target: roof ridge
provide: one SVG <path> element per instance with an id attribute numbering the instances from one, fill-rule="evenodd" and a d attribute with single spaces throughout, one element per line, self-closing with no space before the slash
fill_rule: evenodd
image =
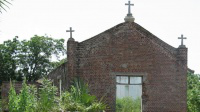
<path id="1" fill-rule="evenodd" d="M 146 35 L 150 34 L 149 35 L 154 38 L 150 38 L 155 40 L 158 41 L 159 41 L 158 44 L 163 47 L 166 48 L 172 52 L 173 52 L 177 49 L 176 48 L 170 45 L 156 36 L 149 31 L 144 28 L 140 25 L 136 23 L 135 23 L 138 28 L 138 29 L 136 30 L 141 29 L 141 31 L 145 33 L 145 32 L 149 34 L 146 34 Z M 164 44 L 159 44 L 162 43 Z"/>
<path id="2" fill-rule="evenodd" d="M 129 25 L 128 26 L 128 27 L 132 28 L 134 27 L 137 32 L 147 37 L 154 42 L 159 46 L 166 50 L 165 52 L 167 52 L 171 54 L 171 55 L 175 55 L 176 53 L 176 48 L 170 45 L 159 38 L 144 28 L 138 24 L 134 22 L 125 22 L 121 23 L 115 26 L 110 28 L 107 30 L 105 30 L 105 31 L 98 34 L 86 40 L 81 42 L 77 45 L 82 46 L 80 45 L 89 43 L 94 40 L 99 38 L 103 35 L 105 34 L 106 35 L 111 35 L 115 32 L 119 30 L 121 29 L 118 27 L 122 27 L 123 30 L 123 26 Z"/>
<path id="3" fill-rule="evenodd" d="M 98 38 L 98 36 L 111 30 L 124 24 L 125 22 L 118 24 L 117 25 L 110 28 L 92 37 L 85 40 L 81 42 L 79 42 L 80 44 L 94 39 L 97 38 Z"/>

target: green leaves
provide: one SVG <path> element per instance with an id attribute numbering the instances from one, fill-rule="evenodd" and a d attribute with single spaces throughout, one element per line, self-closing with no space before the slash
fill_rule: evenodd
<path id="1" fill-rule="evenodd" d="M 40 36 L 34 35 L 36 36 L 32 37 L 30 41 L 23 41 L 22 43 L 23 47 L 20 49 L 23 49 L 22 53 L 22 57 L 20 60 L 22 64 L 21 70 L 28 79 L 29 81 L 33 80 L 37 80 L 39 78 L 47 76 L 47 75 L 53 68 L 50 60 L 52 57 L 54 55 L 58 57 L 65 53 L 64 44 L 64 40 L 62 39 L 56 40 L 58 39 L 53 39 L 49 37 Z"/>
<path id="2" fill-rule="evenodd" d="M 78 84 L 85 84 L 80 86 L 84 89 L 78 88 L 76 87 L 78 86 L 71 86 L 71 90 L 73 87 L 73 91 L 65 91 L 63 92 L 61 97 L 56 96 L 58 95 L 57 87 L 53 86 L 51 81 L 46 79 L 43 79 L 38 92 L 37 90 L 34 86 L 28 85 L 27 85 L 24 80 L 22 88 L 19 94 L 16 94 L 14 87 L 11 82 L 11 87 L 9 93 L 9 102 L 8 104 L 9 108 L 9 112 L 58 112 L 62 111 L 63 112 L 68 111 L 93 112 L 100 112 L 106 109 L 106 105 L 100 101 L 97 100 L 95 96 L 89 94 L 88 91 L 86 84 L 78 82 L 75 83 Z M 87 89 L 87 91 L 83 90 Z M 77 94 L 77 92 L 79 93 L 81 94 Z"/>
<path id="3" fill-rule="evenodd" d="M 21 88 L 20 94 L 16 94 L 14 87 L 14 86 L 11 82 L 10 85 L 11 85 L 9 93 L 9 104 L 8 102 L 9 107 L 9 111 L 12 112 L 36 112 L 33 110 L 35 110 L 37 105 L 36 92 L 36 88 L 33 86 L 29 86 L 26 84 L 26 80 L 24 80 L 22 86 L 22 90 Z"/>
<path id="4" fill-rule="evenodd" d="M 34 112 L 34 111 L 36 108 L 37 104 L 36 89 L 34 86 L 29 86 L 26 84 L 26 80 L 24 80 L 22 86 L 22 88 L 19 95 L 19 99 L 18 106 L 19 106 L 18 111 L 23 112 Z"/>
<path id="5" fill-rule="evenodd" d="M 106 105 L 100 101 L 97 100 L 96 96 L 92 95 L 89 94 L 88 85 L 83 82 L 83 81 L 79 79 L 75 79 L 73 82 L 73 85 L 71 87 L 70 92 L 66 92 L 62 94 L 61 100 L 60 104 L 62 108 L 62 110 L 66 111 L 73 111 L 90 112 L 97 112 L 102 111 L 106 109 Z"/>
<path id="6" fill-rule="evenodd" d="M 116 102 L 116 112 L 140 112 L 141 110 L 141 100 L 138 96 L 138 98 L 133 100 L 132 97 L 125 97 L 121 99 L 117 99 Z"/>
<path id="7" fill-rule="evenodd" d="M 14 112 L 18 112 L 18 106 L 19 98 L 16 93 L 15 89 L 11 82 L 10 83 L 9 99 L 9 104 L 8 102 L 9 107 L 8 105 L 9 111 Z"/>
<path id="8" fill-rule="evenodd" d="M 187 79 L 187 85 L 188 83 L 187 87 L 188 91 L 187 89 L 187 98 L 188 112 L 199 112 L 200 110 L 200 75 L 189 73 L 188 72 Z"/>
<path id="9" fill-rule="evenodd" d="M 24 77 L 29 81 L 34 81 L 42 77 L 46 77 L 49 72 L 60 64 L 57 62 L 51 62 L 52 57 L 55 56 L 58 58 L 64 54 L 66 53 L 64 46 L 64 39 L 53 39 L 49 37 L 45 36 L 38 36 L 36 35 L 29 40 L 27 40 L 19 41 L 17 37 L 16 37 L 12 40 L 5 41 L 3 44 L 0 44 L 0 80 L 7 81 L 11 80 L 9 79 L 21 81 L 23 76 Z"/>
<path id="10" fill-rule="evenodd" d="M 39 91 L 37 91 L 36 87 L 32 85 L 28 85 L 26 84 L 26 80 L 23 81 L 22 88 L 19 94 L 16 94 L 14 87 L 11 82 L 11 85 L 9 93 L 9 102 L 8 104 L 9 108 L 9 112 L 56 112 L 56 110 L 60 110 L 58 108 L 58 103 L 56 97 L 57 92 L 57 88 L 51 85 L 53 84 L 49 81 L 50 80 L 45 79 L 42 82 L 42 84 Z"/>
<path id="11" fill-rule="evenodd" d="M 18 55 L 20 43 L 17 39 L 17 37 L 16 37 L 12 40 L 5 41 L 3 44 L 0 44 L 0 69 L 1 67 L 0 72 L 0 80 L 3 81 L 9 81 L 11 79 L 18 79 L 19 74 L 18 73 L 16 70 L 19 63 Z"/>
<path id="12" fill-rule="evenodd" d="M 88 106 L 92 104 L 94 101 L 95 103 L 96 97 L 96 96 L 91 95 L 87 93 L 83 93 L 81 96 L 81 102 L 86 105 Z"/>
<path id="13" fill-rule="evenodd" d="M 42 85 L 41 84 L 42 88 L 40 88 L 39 93 L 38 106 L 37 110 L 39 111 L 46 112 L 54 112 L 54 108 L 55 110 L 58 106 L 58 102 L 56 97 L 57 93 L 57 88 L 54 86 L 52 86 L 52 82 L 48 81 L 50 80 L 44 79 L 43 78 Z"/>

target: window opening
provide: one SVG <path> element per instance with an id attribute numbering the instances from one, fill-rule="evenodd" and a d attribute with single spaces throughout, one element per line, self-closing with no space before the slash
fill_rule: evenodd
<path id="1" fill-rule="evenodd" d="M 116 112 L 141 112 L 142 110 L 142 98 L 141 100 L 142 92 L 142 77 L 136 76 L 117 76 L 116 79 L 116 97 Z"/>

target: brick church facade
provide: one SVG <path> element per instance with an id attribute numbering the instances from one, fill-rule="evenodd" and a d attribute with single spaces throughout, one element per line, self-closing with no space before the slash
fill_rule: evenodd
<path id="1" fill-rule="evenodd" d="M 82 42 L 77 42 L 71 36 L 67 42 L 67 62 L 63 64 L 51 72 L 48 76 L 53 81 L 56 86 L 61 86 L 63 90 L 68 89 L 72 81 L 75 77 L 79 77 L 84 81 L 89 84 L 91 94 L 96 95 L 100 100 L 104 95 L 104 101 L 109 107 L 106 112 L 116 112 L 117 84 L 117 77 L 141 77 L 141 108 L 142 112 L 187 112 L 187 48 L 182 44 L 177 48 L 175 48 L 166 43 L 135 22 L 130 11 L 130 1 L 129 4 L 129 12 L 125 18 L 125 22 L 119 24 L 93 37 Z M 2 87 L 2 98 L 7 97 L 9 82 L 5 82 Z M 21 88 L 20 84 L 16 85 Z"/>
<path id="2" fill-rule="evenodd" d="M 70 86 L 70 81 L 75 77 L 79 77 L 89 84 L 91 93 L 95 95 L 100 99 L 103 95 L 105 96 L 104 101 L 108 104 L 109 108 L 107 111 L 115 112 L 116 96 L 116 76 L 138 76 L 142 77 L 142 112 L 186 112 L 187 108 L 187 91 L 187 48 L 183 45 L 181 45 L 177 48 L 172 47 L 136 23 L 134 22 L 127 21 L 118 25 L 117 25 L 112 28 L 89 39 L 82 42 L 76 42 L 73 38 L 69 38 L 67 45 L 67 59 L 68 61 L 53 71 L 49 74 L 49 78 L 54 79 L 54 83 L 58 85 L 60 79 L 62 81 L 62 87 L 66 89 Z"/>
<path id="3" fill-rule="evenodd" d="M 116 109 L 117 87 L 118 82 L 116 81 L 118 77 L 129 77 L 129 85 L 130 83 L 130 77 L 141 77 L 141 108 L 142 112 L 187 112 L 187 48 L 182 44 L 177 48 L 175 48 L 166 43 L 148 31 L 138 24 L 134 22 L 134 18 L 130 12 L 130 5 L 131 7 L 130 0 L 128 4 L 129 6 L 129 12 L 125 18 L 125 22 L 117 25 L 89 39 L 82 42 L 77 42 L 71 36 L 68 40 L 67 45 L 67 62 L 63 64 L 49 74 L 49 78 L 53 80 L 55 85 L 59 86 L 59 82 L 62 86 L 62 89 L 66 89 L 70 87 L 70 82 L 76 77 L 80 78 L 89 84 L 91 94 L 95 95 L 99 98 L 104 96 L 104 100 L 108 106 L 107 112 L 115 112 Z M 135 92 L 140 91 L 136 89 Z"/>

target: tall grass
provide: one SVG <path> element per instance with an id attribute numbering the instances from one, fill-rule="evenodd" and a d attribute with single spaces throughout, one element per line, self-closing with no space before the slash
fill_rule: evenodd
<path id="1" fill-rule="evenodd" d="M 10 84 L 9 99 L 8 106 L 9 112 L 68 112 L 68 111 L 72 112 L 76 111 L 83 112 L 101 112 L 106 109 L 106 105 L 102 102 L 97 100 L 96 96 L 90 94 L 89 91 L 87 84 L 84 83 L 78 80 L 77 79 L 71 87 L 70 91 L 64 91 L 60 98 L 58 95 L 58 91 L 57 87 L 56 87 L 51 84 L 53 83 L 48 80 L 44 79 L 41 86 L 40 87 L 38 92 L 36 88 L 37 87 L 31 86 L 26 84 L 24 80 L 22 87 L 22 88 L 19 94 L 17 94 L 14 87 L 12 83 Z"/>
<path id="2" fill-rule="evenodd" d="M 90 94 L 89 92 L 88 85 L 83 82 L 83 81 L 76 79 L 75 80 L 69 92 L 67 91 L 63 93 L 60 104 L 62 105 L 63 110 L 71 111 L 88 112 L 101 112 L 106 109 L 106 105 L 100 100 L 99 102 L 96 97 L 96 96 Z"/>
<path id="3" fill-rule="evenodd" d="M 139 98 L 139 97 L 134 100 L 133 99 L 132 97 L 125 97 L 123 98 L 117 98 L 116 103 L 116 112 L 141 112 L 141 98 Z"/>

